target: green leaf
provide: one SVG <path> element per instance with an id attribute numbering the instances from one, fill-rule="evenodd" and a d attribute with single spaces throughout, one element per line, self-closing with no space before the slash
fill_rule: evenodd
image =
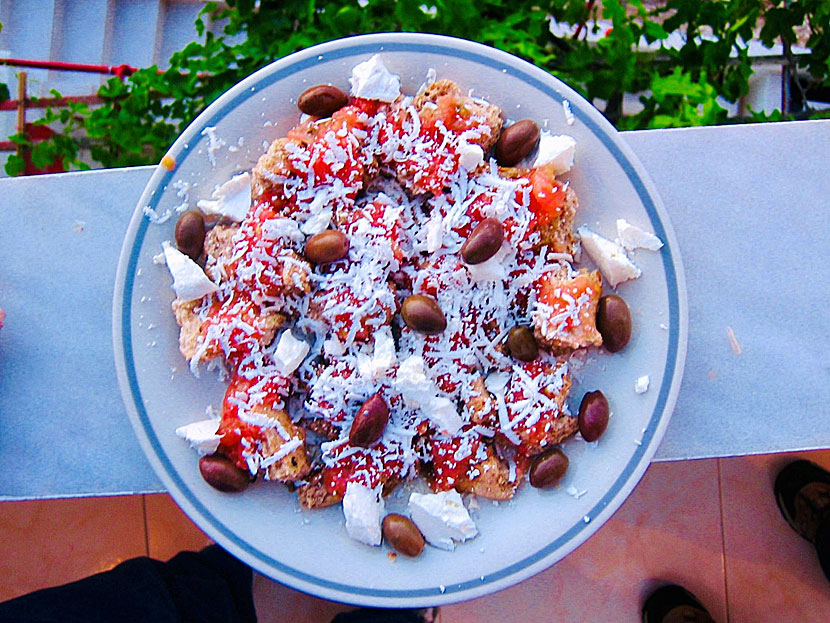
<path id="1" fill-rule="evenodd" d="M 16 154 L 10 154 L 4 168 L 7 175 L 11 177 L 22 175 L 25 169 L 25 163 L 24 159 Z"/>
<path id="2" fill-rule="evenodd" d="M 650 21 L 645 21 L 643 25 L 643 32 L 646 38 L 650 41 L 655 41 L 667 39 L 668 34 L 661 24 Z"/>

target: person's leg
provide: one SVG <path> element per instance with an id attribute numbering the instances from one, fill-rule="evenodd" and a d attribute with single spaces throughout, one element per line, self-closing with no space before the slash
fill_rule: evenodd
<path id="1" fill-rule="evenodd" d="M 0 604 L 0 622 L 22 621 L 82 623 L 139 622 L 170 623 L 212 621 L 230 623 L 255 623 L 256 619 L 251 591 L 253 574 L 249 568 L 216 546 L 211 546 L 199 552 L 182 552 L 166 563 L 143 557 L 129 560 L 108 571 L 65 585 L 34 592 Z"/>
<path id="2" fill-rule="evenodd" d="M 716 623 L 702 604 L 689 592 L 680 586 L 676 585 L 667 585 L 658 589 L 649 596 L 643 605 L 642 614 L 642 623 Z"/>
<path id="3" fill-rule="evenodd" d="M 830 516 L 821 522 L 817 530 L 815 544 L 818 557 L 822 570 L 826 578 L 830 581 Z"/>

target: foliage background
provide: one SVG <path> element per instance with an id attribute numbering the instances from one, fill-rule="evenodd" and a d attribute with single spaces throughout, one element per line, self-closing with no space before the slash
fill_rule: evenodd
<path id="1" fill-rule="evenodd" d="M 748 92 L 752 67 L 745 43 L 754 37 L 768 46 L 782 42 L 786 64 L 793 77 L 793 109 L 767 115 L 751 111 L 739 121 L 764 121 L 816 117 L 828 114 L 803 107 L 810 93 L 830 90 L 830 0 L 667 0 L 646 4 L 639 0 L 444 0 L 229 0 L 221 5 L 208 1 L 195 22 L 200 38 L 172 56 L 168 70 L 160 71 L 154 66 L 141 69 L 124 80 L 114 77 L 98 89 L 103 106 L 72 105 L 48 110 L 39 122 L 59 131 L 50 139 L 31 146 L 22 135 L 9 138 L 29 149 L 35 166 L 44 167 L 60 158 L 67 167 L 89 168 L 80 156 L 85 146 L 93 163 L 108 167 L 157 163 L 175 138 L 209 103 L 238 81 L 276 59 L 318 43 L 355 34 L 394 31 L 414 31 L 444 34 L 479 41 L 526 59 L 571 85 L 598 106 L 619 129 L 659 128 L 736 122 L 719 103 L 718 98 L 734 103 Z M 640 94 L 642 110 L 632 115 L 624 114 L 624 94 Z M 12 154 L 5 168 L 9 175 L 21 174 L 24 164 L 20 156 Z M 812 53 L 795 56 L 791 50 L 799 31 Z M 678 47 L 664 45 L 671 32 L 683 32 L 686 42 Z M 606 33 L 585 25 L 602 19 L 613 25 Z M 217 37 L 205 27 L 210 20 L 224 25 Z M 551 30 L 551 20 L 571 27 Z"/>

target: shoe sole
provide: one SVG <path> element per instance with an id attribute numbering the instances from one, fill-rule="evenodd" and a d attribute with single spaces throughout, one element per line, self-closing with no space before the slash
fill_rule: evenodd
<path id="1" fill-rule="evenodd" d="M 643 623 L 661 623 L 672 610 L 684 606 L 697 610 L 703 622 L 709 616 L 709 621 L 713 621 L 710 614 L 694 595 L 684 588 L 678 585 L 670 584 L 657 589 L 646 599 L 641 612 L 641 619 Z"/>
<path id="2" fill-rule="evenodd" d="M 791 528 L 798 534 L 811 543 L 815 543 L 815 535 L 810 536 L 803 530 L 796 517 L 795 500 L 799 492 L 806 486 L 812 483 L 824 484 L 830 486 L 830 472 L 807 460 L 797 460 L 784 467 L 777 476 L 773 488 L 777 505 L 782 516 Z"/>

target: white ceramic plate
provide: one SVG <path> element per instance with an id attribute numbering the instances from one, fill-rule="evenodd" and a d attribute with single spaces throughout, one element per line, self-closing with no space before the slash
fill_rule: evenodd
<path id="1" fill-rule="evenodd" d="M 687 326 L 685 288 L 676 239 L 656 191 L 638 160 L 610 124 L 583 98 L 547 73 L 511 55 L 475 43 L 439 36 L 415 34 L 383 34 L 362 36 L 327 43 L 290 56 L 264 68 L 225 93 L 192 123 L 170 150 L 178 165 L 172 173 L 159 166 L 142 195 L 126 235 L 118 268 L 113 304 L 115 359 L 124 400 L 146 454 L 177 503 L 214 540 L 259 571 L 294 588 L 336 601 L 391 607 L 435 605 L 472 598 L 507 587 L 555 563 L 591 536 L 625 500 L 644 472 L 666 428 L 678 393 L 685 354 Z M 390 560 L 387 547 L 372 548 L 351 540 L 344 530 L 341 507 L 302 512 L 294 496 L 279 485 L 259 482 L 240 495 L 221 494 L 207 486 L 199 475 L 196 454 L 174 434 L 175 427 L 203 418 L 206 405 L 220 406 L 225 386 L 211 371 L 193 378 L 177 348 L 177 328 L 169 306 L 173 298 L 168 270 L 152 263 L 164 240 L 173 239 L 175 216 L 162 225 L 151 225 L 142 210 L 146 205 L 163 214 L 186 201 L 192 206 L 237 171 L 251 169 L 268 142 L 284 135 L 297 121 L 296 97 L 310 85 L 329 82 L 347 90 L 351 67 L 379 52 L 388 68 L 401 76 L 404 93 L 414 93 L 430 69 L 502 107 L 506 118 L 532 118 L 551 131 L 573 135 L 578 142 L 576 164 L 569 176 L 582 204 L 576 220 L 613 239 L 617 217 L 654 232 L 666 243 L 659 253 L 640 251 L 634 256 L 644 276 L 618 288 L 632 309 L 635 335 L 620 354 L 594 353 L 582 371 L 571 396 L 574 413 L 583 391 L 601 388 L 612 405 L 612 417 L 605 435 L 596 445 L 577 440 L 565 444 L 572 465 L 562 485 L 551 491 L 537 491 L 525 483 L 513 501 L 497 505 L 484 499 L 473 513 L 481 535 L 449 552 L 428 547 L 419 558 Z M 634 394 L 635 379 L 648 374 L 651 382 L 646 394 Z M 576 123 L 567 126 L 563 103 L 569 101 Z M 404 507 L 404 494 L 387 501 L 388 508 Z M 211 148 L 210 134 L 226 144 Z"/>

